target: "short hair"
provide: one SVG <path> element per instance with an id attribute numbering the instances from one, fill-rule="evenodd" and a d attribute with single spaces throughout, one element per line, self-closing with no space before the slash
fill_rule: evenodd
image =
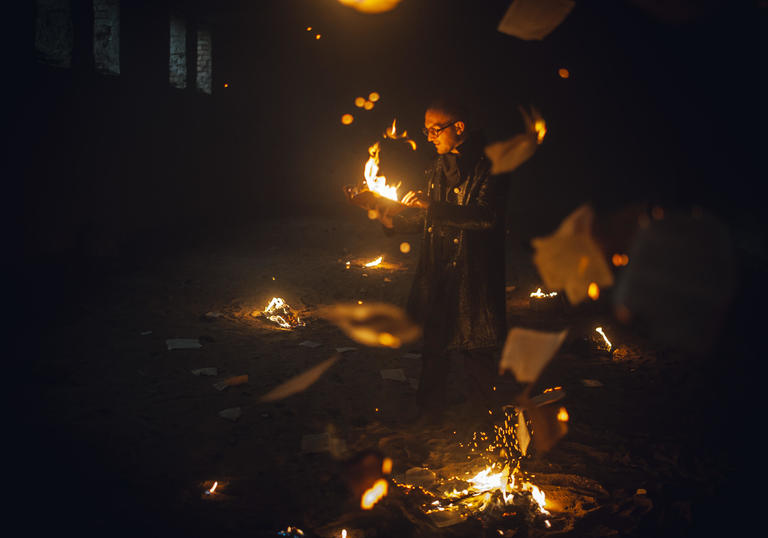
<path id="1" fill-rule="evenodd" d="M 445 113 L 452 119 L 456 121 L 462 121 L 466 124 L 471 123 L 471 120 L 469 110 L 462 101 L 454 98 L 441 97 L 432 101 L 427 108 L 427 110 L 438 110 Z"/>

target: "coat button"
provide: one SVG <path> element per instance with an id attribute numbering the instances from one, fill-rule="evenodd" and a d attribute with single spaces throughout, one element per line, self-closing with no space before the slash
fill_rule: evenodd
<path id="1" fill-rule="evenodd" d="M 459 239 L 458 238 L 454 238 L 453 241 L 454 244 L 458 244 L 459 243 Z"/>
<path id="2" fill-rule="evenodd" d="M 460 189 L 457 187 L 456 186 L 453 190 L 454 193 L 458 194 L 460 193 Z"/>
<path id="3" fill-rule="evenodd" d="M 427 228 L 427 230 L 430 234 L 432 232 L 432 228 L 431 226 Z"/>

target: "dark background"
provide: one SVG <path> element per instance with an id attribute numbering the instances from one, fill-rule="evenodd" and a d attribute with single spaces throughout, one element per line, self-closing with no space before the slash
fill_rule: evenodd
<path id="1" fill-rule="evenodd" d="M 463 94 L 491 141 L 522 131 L 517 105 L 536 105 L 547 120 L 549 132 L 536 157 L 513 175 L 510 199 L 511 239 L 522 244 L 553 229 L 562 217 L 582 202 L 590 201 L 601 211 L 612 211 L 633 200 L 675 205 L 700 204 L 726 217 L 737 229 L 754 230 L 763 222 L 757 214 L 763 88 L 761 84 L 767 10 L 761 2 L 619 2 L 579 1 L 564 23 L 542 42 L 526 42 L 495 30 L 509 2 L 435 2 L 407 0 L 392 12 L 374 16 L 360 14 L 333 1 L 121 2 L 121 74 L 115 78 L 94 72 L 88 2 L 73 1 L 75 44 L 72 69 L 53 68 L 34 61 L 34 5 L 18 20 L 19 100 L 12 105 L 10 212 L 19 218 L 13 236 L 20 238 L 24 259 L 98 260 L 136 257 L 136 253 L 202 234 L 231 235 L 266 216 L 347 212 L 339 187 L 359 180 L 368 147 L 394 118 L 421 143 L 417 153 L 382 163 L 401 173 L 405 188 L 420 186 L 421 171 L 433 153 L 419 133 L 425 107 L 434 96 L 447 92 Z M 213 95 L 168 85 L 168 12 L 185 16 L 191 32 L 200 24 L 213 33 Z M 353 107 L 354 97 L 377 90 L 383 98 L 371 112 Z M 343 126 L 338 119 L 346 111 L 356 114 L 352 126 Z M 557 76 L 561 66 L 571 71 L 568 80 Z"/>

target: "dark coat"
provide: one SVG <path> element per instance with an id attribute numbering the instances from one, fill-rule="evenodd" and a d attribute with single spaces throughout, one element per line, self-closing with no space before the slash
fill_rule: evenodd
<path id="1" fill-rule="evenodd" d="M 461 146 L 461 155 L 449 154 L 439 156 L 426 171 L 427 193 L 431 201 L 429 210 L 409 210 L 393 219 L 394 228 L 388 233 L 422 233 L 420 258 L 407 306 L 409 315 L 424 327 L 424 344 L 435 349 L 474 349 L 500 346 L 506 334 L 504 275 L 504 238 L 507 183 L 500 177 L 490 175 L 491 164 L 483 151 L 484 146 L 482 136 L 474 135 Z"/>

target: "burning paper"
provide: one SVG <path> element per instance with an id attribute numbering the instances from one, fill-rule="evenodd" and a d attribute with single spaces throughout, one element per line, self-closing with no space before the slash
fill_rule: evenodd
<path id="1" fill-rule="evenodd" d="M 280 326 L 281 328 L 290 329 L 299 326 L 304 326 L 305 324 L 291 309 L 291 307 L 281 298 L 274 296 L 262 313 L 266 318 Z"/>
<path id="2" fill-rule="evenodd" d="M 399 4 L 401 0 L 338 0 L 339 3 L 352 8 L 362 13 L 375 14 L 386 12 L 392 10 Z"/>
<path id="3" fill-rule="evenodd" d="M 411 322 L 404 310 L 391 304 L 383 303 L 373 303 L 369 304 L 338 304 L 319 310 L 318 315 L 330 321 L 339 327 L 352 339 L 367 346 L 396 348 L 417 340 L 421 335 L 421 328 Z"/>
<path id="4" fill-rule="evenodd" d="M 591 233 L 594 214 L 589 206 L 581 206 L 565 219 L 557 230 L 548 237 L 532 239 L 532 244 L 535 250 L 534 261 L 546 287 L 553 289 L 564 289 L 571 304 L 578 304 L 586 298 L 591 287 L 610 287 L 613 283 L 613 275 L 605 260 L 602 252 L 593 238 Z"/>
<path id="5" fill-rule="evenodd" d="M 557 333 L 544 332 L 522 328 L 514 328 L 509 331 L 502 353 L 499 369 L 501 374 L 508 370 L 513 372 L 517 381 L 533 383 L 538 377 L 545 366 L 549 362 L 561 345 L 567 334 L 567 329 Z"/>
<path id="6" fill-rule="evenodd" d="M 492 143 L 485 148 L 485 154 L 492 163 L 491 174 L 495 175 L 513 171 L 526 161 L 535 153 L 538 144 L 542 142 L 546 133 L 546 124 L 537 109 L 532 107 L 529 114 L 522 106 L 520 110 L 527 132 L 519 134 L 507 140 Z"/>
<path id="7" fill-rule="evenodd" d="M 542 40 L 563 22 L 576 4 L 571 0 L 513 0 L 498 27 L 498 31 L 525 40 Z"/>
<path id="8" fill-rule="evenodd" d="M 266 402 L 279 400 L 302 391 L 316 382 L 325 372 L 329 368 L 341 357 L 338 353 L 333 356 L 304 372 L 292 378 L 280 385 L 261 397 L 261 401 L 266 401 Z"/>

